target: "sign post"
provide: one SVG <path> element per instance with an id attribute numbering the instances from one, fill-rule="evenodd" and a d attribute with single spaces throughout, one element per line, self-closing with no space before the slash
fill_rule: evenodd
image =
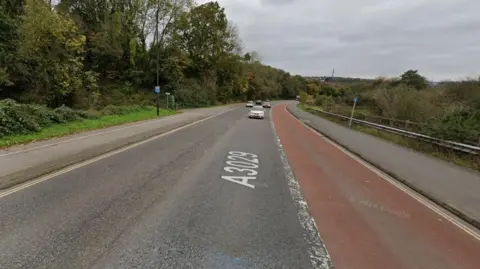
<path id="1" fill-rule="evenodd" d="M 166 92 L 166 100 L 167 106 L 166 104 L 168 110 L 169 107 L 169 99 L 170 93 L 168 92 Z"/>
<path id="2" fill-rule="evenodd" d="M 160 90 L 160 86 L 156 86 L 155 88 L 155 92 L 157 96 L 156 101 L 156 108 L 157 116 L 159 116 L 159 98 Z"/>
<path id="3" fill-rule="evenodd" d="M 351 115 L 349 122 L 349 128 L 351 128 L 351 126 L 354 114 L 355 107 L 358 100 L 358 99 L 356 96 L 353 100 L 354 102 Z"/>

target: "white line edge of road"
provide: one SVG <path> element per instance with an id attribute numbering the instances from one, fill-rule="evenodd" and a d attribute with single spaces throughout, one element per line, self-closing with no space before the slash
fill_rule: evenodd
<path id="1" fill-rule="evenodd" d="M 203 122 L 231 111 L 238 108 L 232 108 L 227 110 L 202 119 L 174 129 L 147 139 L 124 147 L 101 155 L 85 161 L 80 162 L 57 171 L 40 177 L 38 178 L 24 183 L 10 188 L 0 192 L 0 199 L 14 193 L 18 192 L 27 188 L 58 176 L 72 171 L 109 157 L 123 152 L 129 150 L 133 148 L 171 134 L 181 130 Z"/>
<path id="2" fill-rule="evenodd" d="M 467 225 L 463 223 L 463 221 L 454 216 L 449 213 L 443 208 L 434 203 L 427 198 L 420 194 L 415 191 L 379 169 L 370 164 L 347 149 L 341 146 L 332 140 L 324 136 L 320 135 L 318 131 L 314 130 L 314 129 L 298 119 L 287 110 L 286 105 L 284 108 L 289 115 L 311 131 L 356 161 L 382 178 L 414 199 L 433 211 L 471 236 L 480 241 L 480 234 L 475 230 Z"/>
<path id="3" fill-rule="evenodd" d="M 24 149 L 16 151 L 7 152 L 7 153 L 0 154 L 0 157 L 8 156 L 26 152 L 34 150 L 51 146 L 54 146 L 70 142 L 87 138 L 105 134 L 112 132 L 116 132 L 118 131 L 141 126 L 155 122 L 163 121 L 171 118 L 175 116 L 180 116 L 185 114 L 175 114 L 173 115 L 164 116 L 160 118 L 143 121 L 141 123 L 124 126 L 112 126 L 107 128 L 115 128 L 110 130 L 109 130 L 91 134 L 74 138 L 64 140 L 39 146 Z M 196 115 L 202 115 L 204 114 L 198 113 L 189 113 Z M 94 129 L 89 131 L 95 131 Z"/>
<path id="4" fill-rule="evenodd" d="M 269 119 L 281 160 L 285 175 L 288 181 L 288 185 L 292 200 L 297 210 L 297 217 L 304 231 L 304 239 L 310 246 L 309 251 L 310 261 L 314 269 L 332 269 L 333 267 L 332 261 L 327 249 L 320 237 L 314 218 L 309 214 L 308 205 L 305 200 L 301 191 L 300 186 L 296 179 L 290 166 L 279 137 L 278 136 L 273 122 L 272 109 L 270 109 L 269 115 Z"/>

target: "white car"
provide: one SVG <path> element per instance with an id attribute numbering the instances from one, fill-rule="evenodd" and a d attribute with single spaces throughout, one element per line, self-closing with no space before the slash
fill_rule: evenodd
<path id="1" fill-rule="evenodd" d="M 253 101 L 249 101 L 246 103 L 246 107 L 253 107 L 254 105 Z"/>
<path id="2" fill-rule="evenodd" d="M 263 107 L 261 106 L 253 106 L 248 115 L 249 118 L 255 118 L 264 119 L 265 115 L 265 111 Z"/>

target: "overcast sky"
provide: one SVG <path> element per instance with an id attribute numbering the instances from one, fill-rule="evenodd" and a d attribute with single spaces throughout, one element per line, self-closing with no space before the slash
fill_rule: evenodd
<path id="1" fill-rule="evenodd" d="M 480 0 L 218 0 L 220 4 L 225 7 L 228 18 L 236 24 L 247 50 L 254 50 L 259 53 L 264 63 L 283 69 L 292 73 L 309 76 L 329 75 L 335 66 L 337 76 L 366 77 L 397 76 L 407 69 L 418 69 L 420 73 L 433 80 L 452 79 L 480 76 Z M 205 0 L 198 0 L 199 3 L 209 2 Z"/>

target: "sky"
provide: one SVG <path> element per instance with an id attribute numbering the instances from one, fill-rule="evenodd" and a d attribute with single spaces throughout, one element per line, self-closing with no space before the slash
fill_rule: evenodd
<path id="1" fill-rule="evenodd" d="M 342 76 L 372 78 L 380 76 L 397 76 L 409 69 L 414 69 L 431 80 L 459 79 L 480 76 L 480 0 L 219 0 L 220 5 L 225 8 L 228 17 L 237 27 L 246 51 L 257 51 L 263 63 L 297 74 L 307 76 L 329 76 L 335 67 L 335 76 Z M 210 1 L 196 0 L 200 4 Z"/>

